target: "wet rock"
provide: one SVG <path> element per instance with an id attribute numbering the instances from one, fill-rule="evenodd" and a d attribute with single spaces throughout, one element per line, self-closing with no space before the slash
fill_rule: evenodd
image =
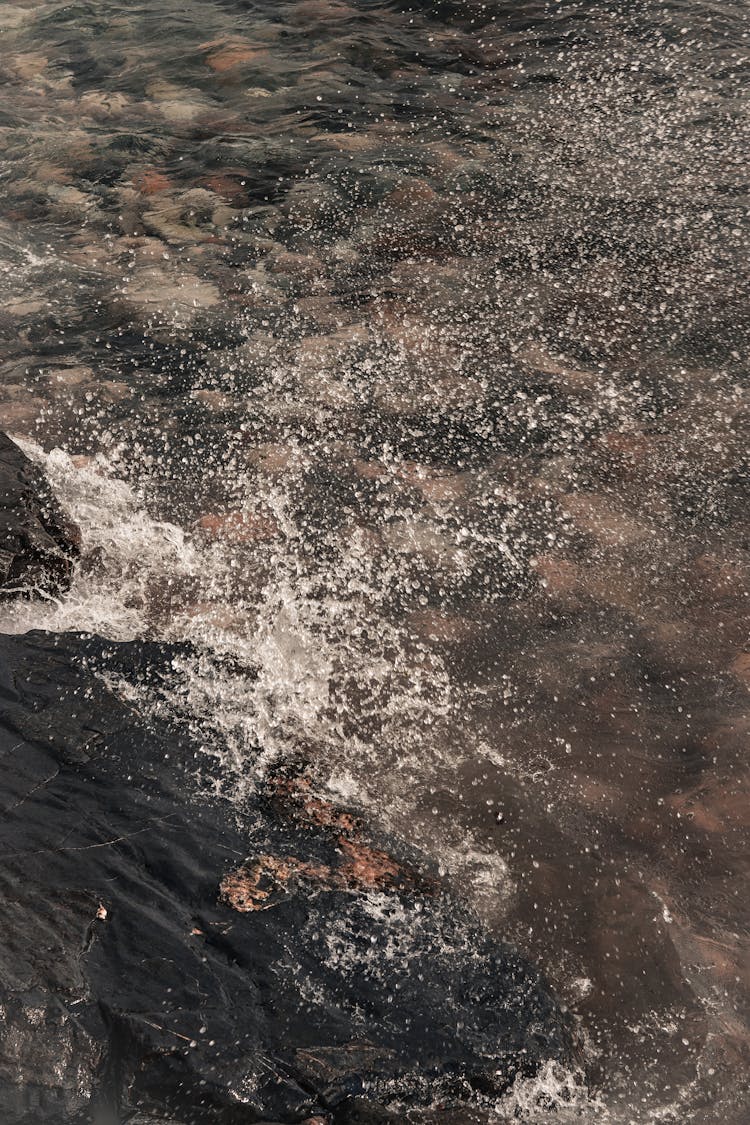
<path id="1" fill-rule="evenodd" d="M 98 119 L 122 118 L 131 105 L 131 99 L 120 91 L 95 90 L 82 94 L 79 100 L 80 109 L 83 115 Z"/>
<path id="2" fill-rule="evenodd" d="M 95 373 L 93 369 L 84 365 L 74 364 L 62 367 L 50 367 L 45 369 L 44 377 L 53 389 L 77 387 L 82 384 L 93 382 L 95 378 Z"/>
<path id="3" fill-rule="evenodd" d="M 750 690 L 750 652 L 741 652 L 733 661 L 730 669 L 733 675 L 738 679 Z"/>
<path id="4" fill-rule="evenodd" d="M 0 591 L 37 590 L 47 593 L 56 593 L 68 586 L 79 548 L 79 530 L 66 519 L 54 498 L 42 474 L 17 445 L 0 432 Z"/>
<path id="5" fill-rule="evenodd" d="M 5 1031 L 0 1059 L 0 1115 L 5 1125 L 39 1125 L 88 1119 L 162 1121 L 191 1125 L 261 1120 L 387 1120 L 394 1103 L 413 1106 L 494 1100 L 520 1074 L 533 1074 L 547 1058 L 570 1060 L 569 1024 L 538 974 L 508 947 L 487 937 L 396 842 L 372 838 L 356 817 L 313 793 L 305 778 L 282 778 L 234 808 L 196 791 L 196 768 L 205 778 L 220 767 L 192 734 L 152 715 L 145 724 L 123 697 L 157 697 L 184 651 L 175 647 L 33 633 L 0 640 L 0 684 L 5 702 L 0 724 L 0 786 L 5 816 L 0 827 L 5 922 L 0 939 L 0 993 Z M 128 684 L 122 698 L 106 684 Z"/>
<path id="6" fill-rule="evenodd" d="M 475 622 L 461 616 L 428 609 L 412 612 L 407 619 L 410 631 L 419 638 L 435 643 L 451 645 L 464 643 L 476 635 L 480 628 Z"/>
<path id="7" fill-rule="evenodd" d="M 47 404 L 44 399 L 30 395 L 26 386 L 18 384 L 0 385 L 0 407 L 4 424 L 13 432 L 21 435 L 32 433 L 35 425 Z"/>
<path id="8" fill-rule="evenodd" d="M 279 477 L 298 470 L 304 459 L 300 453 L 300 449 L 291 444 L 286 445 L 280 442 L 263 442 L 257 444 L 249 451 L 247 459 L 250 464 L 256 467 L 265 475 L 273 477 Z"/>
<path id="9" fill-rule="evenodd" d="M 395 188 L 385 196 L 383 201 L 385 205 L 396 210 L 404 210 L 411 213 L 416 209 L 434 201 L 436 197 L 436 192 L 426 181 L 417 179 L 406 179 L 399 182 Z"/>
<path id="10" fill-rule="evenodd" d="M 555 384 L 562 387 L 570 394 L 588 396 L 595 391 L 602 377 L 600 373 L 593 369 L 580 366 L 565 358 L 551 354 L 536 342 L 528 342 L 517 349 L 515 358 L 530 370 L 551 377 Z"/>
<path id="11" fill-rule="evenodd" d="M 192 392 L 191 398 L 198 403 L 209 412 L 215 414 L 231 413 L 237 410 L 239 405 L 237 399 L 220 391 L 208 389 L 201 389 Z"/>
<path id="12" fill-rule="evenodd" d="M 215 173 L 202 178 L 198 186 L 206 189 L 220 197 L 226 202 L 237 208 L 247 207 L 248 200 L 245 188 L 246 183 L 244 171 L 240 170 L 232 174 L 225 170 L 220 173 Z"/>
<path id="13" fill-rule="evenodd" d="M 232 543 L 249 543 L 276 538 L 280 533 L 279 525 L 270 514 L 246 512 L 233 512 L 225 515 L 215 514 L 208 514 L 199 518 L 196 524 L 197 529 L 210 538 Z"/>
<path id="14" fill-rule="evenodd" d="M 351 311 L 346 309 L 335 299 L 327 295 L 307 296 L 299 298 L 295 303 L 297 312 L 315 327 L 323 331 L 342 328 L 354 315 Z"/>
<path id="15" fill-rule="evenodd" d="M 162 266 L 164 261 L 169 261 L 171 257 L 170 253 L 160 239 L 154 237 L 138 236 L 125 236 L 112 241 L 112 250 L 123 257 L 124 262 L 132 267 L 137 264 L 143 264 L 157 262 Z"/>
<path id="16" fill-rule="evenodd" d="M 166 191 L 170 191 L 173 185 L 171 181 L 167 175 L 155 169 L 147 169 L 134 178 L 133 185 L 140 194 L 147 196 L 156 195 Z"/>
<path id="17" fill-rule="evenodd" d="M 49 201 L 48 209 L 51 216 L 64 222 L 73 221 L 79 221 L 83 218 L 89 222 L 103 217 L 93 195 L 84 192 L 72 186 L 65 185 L 49 184 L 46 189 Z"/>
<path id="18" fill-rule="evenodd" d="M 690 585 L 699 597 L 713 605 L 740 600 L 746 595 L 748 580 L 748 568 L 739 564 L 734 560 L 705 553 L 697 557 L 693 562 L 689 579 Z"/>
<path id="19" fill-rule="evenodd" d="M 46 301 L 42 298 L 37 298 L 27 296 L 12 299 L 5 304 L 5 312 L 10 315 L 20 317 L 31 316 L 41 311 L 46 308 Z"/>
<path id="20" fill-rule="evenodd" d="M 267 50 L 260 48 L 246 40 L 238 38 L 231 38 L 224 40 L 219 40 L 201 45 L 201 49 L 207 51 L 205 60 L 207 65 L 219 75 L 251 63 L 260 63 L 269 57 Z"/>
<path id="21" fill-rule="evenodd" d="M 172 245 L 204 241 L 214 236 L 216 229 L 225 228 L 237 212 L 226 204 L 214 193 L 202 188 L 193 188 L 174 198 L 165 191 L 151 197 L 152 208 L 141 215 L 145 227 Z"/>
<path id="22" fill-rule="evenodd" d="M 307 254 L 292 253 L 288 251 L 271 253 L 266 260 L 266 269 L 273 273 L 278 273 L 301 279 L 307 282 L 313 281 L 319 278 L 322 272 L 321 261 L 313 255 Z"/>
<path id="23" fill-rule="evenodd" d="M 105 402 L 112 403 L 116 403 L 121 402 L 129 398 L 133 393 L 132 388 L 126 383 L 122 381 L 110 380 L 104 380 L 99 383 L 96 389 L 98 397 Z"/>
<path id="24" fill-rule="evenodd" d="M 589 535 L 604 549 L 633 546 L 656 539 L 655 530 L 642 520 L 638 518 L 638 514 L 619 508 L 612 504 L 604 497 L 597 494 L 580 492 L 567 494 L 561 502 L 564 511 L 578 530 L 584 534 Z"/>
<path id="25" fill-rule="evenodd" d="M 549 555 L 542 555 L 534 561 L 533 567 L 546 594 L 551 597 L 565 599 L 575 591 L 579 581 L 578 567 L 570 560 Z"/>
<path id="26" fill-rule="evenodd" d="M 211 108 L 212 103 L 197 90 L 168 82 L 162 79 L 156 79 L 148 84 L 147 93 L 161 116 L 170 124 L 178 126 L 190 123 Z"/>
<path id="27" fill-rule="evenodd" d="M 18 78 L 26 80 L 31 80 L 41 75 L 46 68 L 49 61 L 47 57 L 39 52 L 29 52 L 11 57 L 6 64 L 8 70 Z"/>
<path id="28" fill-rule="evenodd" d="M 138 270 L 132 281 L 124 287 L 118 303 L 123 305 L 138 326 L 147 329 L 194 330 L 209 323 L 211 319 L 211 313 L 220 303 L 220 293 L 217 287 L 210 282 L 189 274 L 176 275 L 155 266 Z"/>

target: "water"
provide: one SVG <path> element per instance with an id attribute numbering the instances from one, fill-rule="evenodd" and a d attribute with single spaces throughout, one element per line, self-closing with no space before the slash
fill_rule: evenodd
<path id="1" fill-rule="evenodd" d="M 0 412 L 6 429 L 30 443 L 83 532 L 87 555 L 65 600 L 2 608 L 3 628 L 89 629 L 110 636 L 191 639 L 198 649 L 177 668 L 166 701 L 139 697 L 142 708 L 169 706 L 224 763 L 216 800 L 232 805 L 277 760 L 311 760 L 318 786 L 430 852 L 485 921 L 540 962 L 575 1013 L 586 1045 L 587 1077 L 550 1072 L 514 1091 L 492 1120 L 744 1122 L 748 1114 L 746 831 L 748 688 L 747 262 L 748 17 L 741 3 L 378 4 L 370 3 L 106 3 L 2 5 Z"/>

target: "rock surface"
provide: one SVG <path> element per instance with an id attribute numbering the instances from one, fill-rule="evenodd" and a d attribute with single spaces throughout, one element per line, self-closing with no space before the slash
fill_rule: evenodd
<path id="1" fill-rule="evenodd" d="M 78 551 L 78 530 L 65 519 L 42 474 L 16 444 L 4 434 L 0 433 L 0 593 L 29 592 L 55 593 L 67 588 Z"/>
<path id="2" fill-rule="evenodd" d="M 181 1123 L 300 1122 L 320 1114 L 324 1122 L 390 1121 L 419 1106 L 497 1098 L 519 1074 L 532 1074 L 547 1058 L 571 1060 L 570 1026 L 540 976 L 511 949 L 483 935 L 412 856 L 367 834 L 357 817 L 314 794 L 305 775 L 279 775 L 238 806 L 202 794 L 220 766 L 192 733 L 155 718 L 145 725 L 127 699 L 140 689 L 156 699 L 182 651 L 171 646 L 39 633 L 0 638 L 0 767 L 3 928 L 0 932 L 0 1119 L 7 1125 L 164 1119 Z"/>

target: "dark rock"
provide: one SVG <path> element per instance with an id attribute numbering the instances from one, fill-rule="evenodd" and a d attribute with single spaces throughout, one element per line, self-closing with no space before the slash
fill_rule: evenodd
<path id="1" fill-rule="evenodd" d="M 168 1120 L 183 1125 L 296 1122 L 320 1115 L 341 1125 L 401 1119 L 402 1108 L 494 1100 L 520 1074 L 533 1074 L 547 1058 L 571 1061 L 570 1025 L 539 975 L 515 952 L 485 935 L 414 858 L 389 842 L 371 838 L 357 818 L 313 795 L 306 778 L 276 779 L 240 806 L 200 794 L 195 775 L 221 769 L 190 732 L 153 717 L 147 725 L 110 685 L 125 681 L 153 694 L 176 676 L 173 662 L 185 649 L 139 643 L 114 644 L 79 635 L 0 637 L 0 892 L 4 916 L 0 937 L 0 1117 L 4 1125 Z M 249 872 L 251 893 L 237 897 L 231 892 Z"/>
<path id="2" fill-rule="evenodd" d="M 79 551 L 78 529 L 66 519 L 53 496 L 43 475 L 15 443 L 4 434 L 0 433 L 0 592 L 37 592 L 58 593 L 69 585 L 74 563 Z"/>

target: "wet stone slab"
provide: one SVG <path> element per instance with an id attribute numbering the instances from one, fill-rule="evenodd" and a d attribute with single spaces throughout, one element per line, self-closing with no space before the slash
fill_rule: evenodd
<path id="1" fill-rule="evenodd" d="M 531 1075 L 549 1059 L 572 1062 L 571 1025 L 539 974 L 510 948 L 490 938 L 457 907 L 417 857 L 393 842 L 370 837 L 354 815 L 315 796 L 304 776 L 281 775 L 238 809 L 194 793 L 200 747 L 188 732 L 154 722 L 145 727 L 121 696 L 123 683 L 148 682 L 154 691 L 173 674 L 176 647 L 138 643 L 114 645 L 91 637 L 32 633 L 0 640 L 0 789 L 5 813 L 0 831 L 4 925 L 0 947 L 3 1041 L 0 1057 L 0 1105 L 6 1125 L 87 1120 L 93 1110 L 108 1122 L 138 1106 L 183 1122 L 300 1121 L 316 1114 L 324 1121 L 380 1121 L 435 1102 L 493 1104 L 519 1075 Z"/>
<path id="2" fill-rule="evenodd" d="M 41 473 L 18 446 L 0 431 L 0 597 L 26 592 L 60 592 L 68 586 L 79 551 L 80 534 L 74 524 L 65 517 Z"/>

